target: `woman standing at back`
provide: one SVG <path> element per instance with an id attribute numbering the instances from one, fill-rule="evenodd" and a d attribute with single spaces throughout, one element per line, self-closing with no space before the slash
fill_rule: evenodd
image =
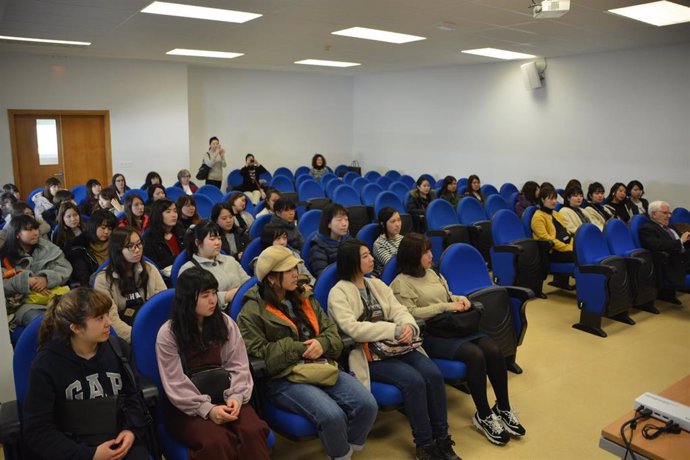
<path id="1" fill-rule="evenodd" d="M 223 178 L 223 168 L 227 166 L 225 155 L 225 149 L 221 146 L 218 138 L 214 136 L 209 139 L 209 150 L 204 154 L 203 163 L 210 168 L 206 182 L 207 185 L 212 185 L 220 189 Z"/>

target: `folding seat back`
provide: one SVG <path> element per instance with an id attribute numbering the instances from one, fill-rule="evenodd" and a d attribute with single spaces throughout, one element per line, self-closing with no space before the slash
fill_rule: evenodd
<path id="1" fill-rule="evenodd" d="M 525 233 L 528 237 L 532 237 L 533 233 L 531 227 L 531 222 L 534 215 L 538 208 L 537 206 L 531 206 L 524 210 L 521 219 Z"/>
<path id="2" fill-rule="evenodd" d="M 323 175 L 320 180 L 322 187 L 323 188 L 324 188 L 326 184 L 332 180 L 339 179 L 339 177 L 335 174 L 330 172 Z"/>
<path id="3" fill-rule="evenodd" d="M 648 217 L 643 215 L 634 215 L 630 221 L 630 231 L 631 235 L 634 245 L 638 248 L 643 248 L 639 237 L 640 231 L 643 225 L 650 221 Z"/>
<path id="4" fill-rule="evenodd" d="M 381 280 L 388 285 L 390 285 L 400 271 L 399 265 L 397 260 L 397 256 L 393 256 L 385 265 L 381 276 Z"/>
<path id="5" fill-rule="evenodd" d="M 238 189 L 243 183 L 244 179 L 239 169 L 234 169 L 230 171 L 227 177 L 227 189 L 229 190 Z"/>
<path id="6" fill-rule="evenodd" d="M 451 204 L 445 200 L 441 199 L 432 200 L 426 211 L 426 216 L 428 229 L 427 236 L 432 240 L 432 251 L 437 263 L 443 250 L 451 244 L 460 242 L 469 243 L 470 241 L 469 231 L 467 227 L 459 223 L 457 214 Z"/>
<path id="7" fill-rule="evenodd" d="M 259 256 L 263 249 L 261 238 L 255 238 L 246 246 L 243 252 L 240 263 L 245 272 L 251 276 L 255 275 L 254 274 L 254 267 L 252 262 L 255 258 Z"/>
<path id="8" fill-rule="evenodd" d="M 411 176 L 407 175 L 402 175 L 398 180 L 397 178 L 397 182 L 401 182 L 405 184 L 406 185 L 408 190 L 410 190 L 414 188 L 416 183 L 415 179 Z"/>
<path id="9" fill-rule="evenodd" d="M 438 199 L 431 201 L 426 211 L 427 226 L 429 230 L 440 230 L 449 225 L 458 225 L 459 223 L 458 217 L 452 205 L 448 201 L 441 199 Z"/>
<path id="10" fill-rule="evenodd" d="M 388 190 L 396 194 L 402 201 L 405 196 L 409 194 L 411 190 L 404 182 L 396 181 L 391 184 Z"/>
<path id="11" fill-rule="evenodd" d="M 674 226 L 681 223 L 686 224 L 690 224 L 690 211 L 687 209 L 682 207 L 678 207 L 673 210 L 672 215 L 669 222 L 671 226 Z"/>
<path id="12" fill-rule="evenodd" d="M 385 207 L 391 207 L 400 213 L 405 213 L 406 211 L 400 199 L 393 193 L 389 191 L 383 191 L 377 195 L 374 204 L 374 213 L 377 217 L 380 211 Z"/>
<path id="13" fill-rule="evenodd" d="M 35 204 L 33 200 L 33 197 L 37 194 L 42 192 L 43 191 L 43 187 L 39 187 L 31 191 L 27 197 L 27 201 L 26 199 L 27 204 L 32 208 L 30 209 L 34 209 Z M 145 202 L 147 198 L 145 195 L 144 200 Z"/>
<path id="14" fill-rule="evenodd" d="M 471 244 L 479 250 L 487 263 L 491 264 L 490 251 L 493 241 L 491 234 L 491 224 L 484 208 L 478 200 L 472 197 L 465 197 L 459 203 L 457 209 L 460 223 L 468 227 Z"/>
<path id="15" fill-rule="evenodd" d="M 278 167 L 274 172 L 273 178 L 281 176 L 286 177 L 291 180 L 289 181 L 294 181 L 295 178 L 293 174 L 290 170 L 289 168 L 283 167 Z"/>
<path id="16" fill-rule="evenodd" d="M 205 219 L 210 219 L 211 213 L 214 203 L 207 195 L 201 194 L 197 192 L 194 197 L 196 204 L 197 212 L 199 216 Z M 222 195 L 221 198 L 222 201 Z"/>
<path id="17" fill-rule="evenodd" d="M 480 187 L 480 189 L 482 194 L 486 197 L 488 197 L 495 194 L 499 194 L 499 192 L 496 188 L 496 187 L 490 184 L 485 184 Z"/>
<path id="18" fill-rule="evenodd" d="M 270 184 L 272 181 L 272 176 L 270 172 L 266 171 L 259 175 L 259 182 L 263 184 Z"/>
<path id="19" fill-rule="evenodd" d="M 373 244 L 375 240 L 379 237 L 381 229 L 378 223 L 369 223 L 361 228 L 357 234 L 357 239 L 364 241 L 367 245 L 371 252 L 373 249 Z"/>
<path id="20" fill-rule="evenodd" d="M 173 263 L 171 270 L 171 281 L 173 288 L 176 284 L 176 281 L 179 275 L 180 270 L 183 265 L 190 260 L 186 250 L 179 253 L 176 257 Z"/>
<path id="21" fill-rule="evenodd" d="M 166 188 L 166 197 L 175 202 L 182 196 L 186 194 L 182 188 L 178 187 L 171 186 Z"/>
<path id="22" fill-rule="evenodd" d="M 130 190 L 126 191 L 124 195 L 123 194 L 122 202 L 124 203 L 125 199 L 129 196 L 132 195 L 136 195 L 140 197 L 144 202 L 148 202 L 148 196 L 146 191 L 139 189 L 133 188 Z M 33 204 L 33 201 L 29 203 Z"/>
<path id="23" fill-rule="evenodd" d="M 298 188 L 298 196 L 300 201 L 306 202 L 312 199 L 321 198 L 325 198 L 324 191 L 320 185 L 316 182 L 312 180 L 306 180 L 301 182 Z"/>
<path id="24" fill-rule="evenodd" d="M 425 179 L 433 186 L 436 182 L 436 180 L 432 174 L 426 173 L 424 173 L 419 176 L 420 179 Z"/>
<path id="25" fill-rule="evenodd" d="M 259 239 L 264 228 L 270 221 L 272 217 L 272 214 L 265 214 L 260 216 L 254 221 L 249 230 L 250 239 Z"/>
<path id="26" fill-rule="evenodd" d="M 366 185 L 370 183 L 367 180 L 362 177 L 358 177 L 352 182 L 351 186 L 357 191 L 358 195 L 361 195 L 362 188 Z"/>
<path id="27" fill-rule="evenodd" d="M 358 206 L 362 205 L 359 195 L 355 189 L 351 185 L 343 184 L 336 187 L 331 198 L 334 203 L 337 203 L 345 207 L 352 206 Z"/>
<path id="28" fill-rule="evenodd" d="M 357 178 L 361 176 L 355 172 L 351 171 L 348 171 L 343 177 L 342 179 L 344 183 L 349 185 Z"/>
<path id="29" fill-rule="evenodd" d="M 83 185 L 79 185 L 72 187 L 71 191 L 73 195 L 74 199 L 74 201 L 78 204 L 82 203 L 86 198 L 87 197 L 87 193 L 86 186 L 82 184 Z"/>
<path id="30" fill-rule="evenodd" d="M 308 176 L 310 172 L 310 168 L 307 166 L 299 166 L 295 171 L 295 179 L 302 176 Z"/>
<path id="31" fill-rule="evenodd" d="M 378 185 L 374 183 L 369 183 L 363 187 L 360 194 L 363 202 L 366 206 L 370 207 L 374 207 L 375 201 L 379 193 L 383 192 L 383 189 Z"/>
<path id="32" fill-rule="evenodd" d="M 324 191 L 327 197 L 331 199 L 332 201 L 333 197 L 333 194 L 336 188 L 346 183 L 342 180 L 337 178 L 335 179 L 330 180 L 324 184 Z"/>
<path id="33" fill-rule="evenodd" d="M 346 165 L 341 164 L 336 167 L 334 173 L 337 177 L 342 177 L 348 172 L 349 172 L 348 166 Z"/>
<path id="34" fill-rule="evenodd" d="M 202 185 L 197 191 L 194 195 L 196 199 L 200 194 L 205 196 L 210 199 L 212 203 L 217 203 L 223 201 L 223 194 L 220 189 L 212 185 Z"/>
<path id="35" fill-rule="evenodd" d="M 381 174 L 374 170 L 372 170 L 365 173 L 363 177 L 369 181 L 371 183 L 375 182 L 380 176 L 381 178 Z"/>
<path id="36" fill-rule="evenodd" d="M 385 190 L 386 190 L 390 187 L 393 182 L 394 181 L 390 178 L 385 176 L 381 176 L 375 179 L 375 183 L 377 184 Z"/>
<path id="37" fill-rule="evenodd" d="M 285 176 L 279 175 L 274 177 L 271 183 L 271 186 L 281 192 L 286 192 L 295 193 L 295 188 L 292 179 Z"/>
<path id="38" fill-rule="evenodd" d="M 394 181 L 397 181 L 401 176 L 400 172 L 399 172 L 396 170 L 388 170 L 384 175 Z"/>
<path id="39" fill-rule="evenodd" d="M 309 235 L 318 229 L 321 217 L 323 211 L 319 209 L 313 209 L 306 212 L 298 218 L 298 229 L 300 233 L 304 236 Z"/>
<path id="40" fill-rule="evenodd" d="M 314 296 L 324 310 L 327 312 L 328 304 L 328 296 L 334 285 L 338 282 L 337 271 L 337 267 L 335 263 L 328 266 L 318 277 L 313 287 Z"/>
<path id="41" fill-rule="evenodd" d="M 497 212 L 504 209 L 509 209 L 506 200 L 499 194 L 495 194 L 489 196 L 486 201 L 485 209 L 488 216 L 491 217 Z"/>
<path id="42" fill-rule="evenodd" d="M 499 193 L 508 203 L 510 198 L 513 193 L 519 193 L 518 189 L 514 184 L 510 183 L 504 183 L 500 188 Z"/>

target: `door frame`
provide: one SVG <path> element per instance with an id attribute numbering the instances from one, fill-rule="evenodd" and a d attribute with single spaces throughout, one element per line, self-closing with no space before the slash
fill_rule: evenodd
<path id="1" fill-rule="evenodd" d="M 13 176 L 14 184 L 22 191 L 22 186 L 19 173 L 19 164 L 17 142 L 15 134 L 15 116 L 20 116 L 24 115 L 33 116 L 45 116 L 56 117 L 59 119 L 63 116 L 102 116 L 104 121 L 106 176 L 111 178 L 112 174 L 112 165 L 109 110 L 48 110 L 42 109 L 38 110 L 26 109 L 8 109 L 8 116 L 12 157 Z M 63 154 L 62 137 L 60 134 L 59 144 L 60 162 L 63 163 Z M 59 128 L 61 133 L 61 119 Z"/>

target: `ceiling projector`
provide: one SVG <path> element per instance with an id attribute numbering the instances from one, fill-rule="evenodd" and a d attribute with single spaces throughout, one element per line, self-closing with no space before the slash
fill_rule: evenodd
<path id="1" fill-rule="evenodd" d="M 558 18 L 566 14 L 570 9 L 570 1 L 548 0 L 544 0 L 539 4 L 533 5 L 533 17 L 541 19 Z"/>

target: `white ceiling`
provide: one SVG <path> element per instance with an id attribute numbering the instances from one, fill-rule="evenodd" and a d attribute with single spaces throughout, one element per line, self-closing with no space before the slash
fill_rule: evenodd
<path id="1" fill-rule="evenodd" d="M 122 58 L 170 61 L 235 68 L 302 71 L 349 75 L 357 75 L 455 65 L 492 62 L 497 60 L 459 53 L 464 49 L 492 47 L 550 57 L 690 42 L 690 23 L 657 27 L 607 13 L 608 9 L 644 3 L 648 0 L 571 0 L 571 12 L 558 19 L 532 19 L 529 0 L 171 0 L 181 3 L 259 13 L 264 15 L 243 25 L 139 13 L 154 0 L 0 0 L 0 35 L 24 36 L 93 42 L 88 48 L 0 42 L 0 51 L 93 57 Z M 331 32 L 355 26 L 367 27 L 424 36 L 426 40 L 399 45 L 331 35 Z M 174 48 L 207 49 L 245 53 L 242 57 L 230 60 L 168 56 L 164 53 Z M 292 62 L 308 58 L 360 62 L 362 66 L 346 69 L 334 69 L 297 65 Z M 456 30 L 440 31 L 436 26 L 442 22 L 455 23 Z M 689 7 L 690 0 L 673 0 Z"/>

